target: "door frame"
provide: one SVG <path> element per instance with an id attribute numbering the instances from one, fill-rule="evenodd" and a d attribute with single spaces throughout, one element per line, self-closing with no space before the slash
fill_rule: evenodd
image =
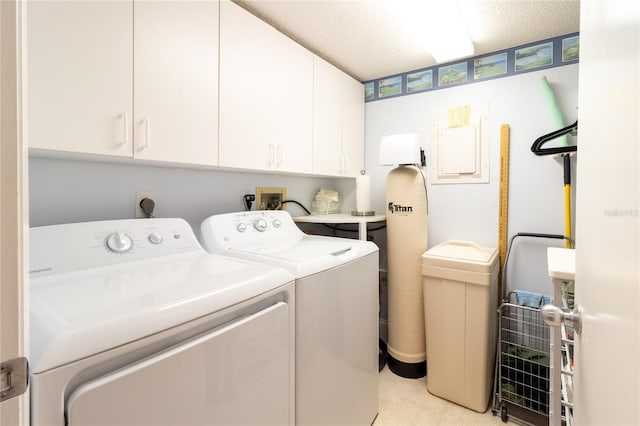
<path id="1" fill-rule="evenodd" d="M 2 142 L 0 148 L 0 194 L 1 198 L 0 211 L 0 358 L 2 362 L 26 356 L 27 317 L 28 313 L 25 280 L 27 276 L 28 198 L 27 173 L 27 154 L 22 135 L 22 61 L 21 57 L 22 35 L 22 12 L 23 2 L 19 0 L 1 0 L 0 5 L 0 136 Z M 29 398 L 27 393 L 0 403 L 0 425 L 18 425 L 29 424 Z"/>

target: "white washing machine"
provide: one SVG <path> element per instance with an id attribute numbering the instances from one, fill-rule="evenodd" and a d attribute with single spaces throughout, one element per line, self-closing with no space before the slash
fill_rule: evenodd
<path id="1" fill-rule="evenodd" d="M 348 239 L 307 235 L 300 231 L 287 211 L 251 211 L 211 216 L 201 224 L 201 237 L 205 249 L 215 253 L 257 261 L 285 268 L 295 275 L 296 319 L 296 425 L 367 425 L 373 423 L 378 411 L 378 247 L 370 242 Z"/>
<path id="2" fill-rule="evenodd" d="M 283 269 L 207 253 L 202 249 L 189 225 L 181 219 L 140 219 L 69 224 L 32 228 L 30 247 L 30 305 L 31 425 L 222 425 L 294 425 L 294 276 Z"/>

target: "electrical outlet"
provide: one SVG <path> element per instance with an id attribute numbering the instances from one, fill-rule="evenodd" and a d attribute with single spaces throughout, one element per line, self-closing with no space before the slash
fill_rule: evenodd
<path id="1" fill-rule="evenodd" d="M 145 218 L 147 217 L 140 207 L 140 202 L 145 198 L 151 199 L 155 201 L 155 191 L 151 190 L 136 190 L 135 203 L 135 218 Z"/>
<path id="2" fill-rule="evenodd" d="M 256 210 L 286 210 L 285 205 L 280 203 L 286 199 L 286 188 L 282 187 L 257 187 L 255 196 Z"/>

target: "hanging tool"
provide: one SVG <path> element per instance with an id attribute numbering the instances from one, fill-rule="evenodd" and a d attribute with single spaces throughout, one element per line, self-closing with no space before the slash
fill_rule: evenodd
<path id="1" fill-rule="evenodd" d="M 571 231 L 571 179 L 570 152 L 577 152 L 577 145 L 568 146 L 566 135 L 577 135 L 578 125 L 577 119 L 573 124 L 541 136 L 535 140 L 531 147 L 531 151 L 536 155 L 541 156 L 547 155 L 562 154 L 564 171 L 564 190 L 565 212 L 565 226 L 566 248 L 572 248 Z M 557 125 L 563 125 L 562 115 L 555 100 L 552 90 L 545 76 L 541 81 L 544 92 L 548 99 L 551 105 Z M 562 138 L 560 147 L 542 148 L 545 143 L 558 138 Z"/>
<path id="2" fill-rule="evenodd" d="M 572 248 L 571 237 L 571 177 L 570 152 L 577 152 L 577 146 L 571 146 L 547 148 L 542 148 L 542 144 L 567 134 L 576 134 L 578 127 L 578 120 L 573 124 L 542 136 L 535 140 L 530 151 L 539 156 L 557 154 L 563 154 L 564 182 L 565 218 L 565 236 L 567 237 L 566 244 L 566 248 Z"/>
<path id="3" fill-rule="evenodd" d="M 532 152 L 539 156 L 557 154 L 563 154 L 564 182 L 565 219 L 565 236 L 567 237 L 566 244 L 566 248 L 572 248 L 571 237 L 571 176 L 570 153 L 577 152 L 577 146 L 571 146 L 547 148 L 542 148 L 542 144 L 567 134 L 576 134 L 578 124 L 577 120 L 573 124 L 542 136 L 535 140 L 531 148 Z"/>
<path id="4" fill-rule="evenodd" d="M 564 175 L 564 185 L 565 207 L 565 226 L 566 248 L 572 248 L 571 239 L 571 181 L 571 177 L 570 154 L 567 153 L 563 155 Z"/>
<path id="5" fill-rule="evenodd" d="M 535 140 L 531 147 L 531 151 L 538 156 L 546 155 L 559 154 L 577 151 L 577 146 L 570 146 L 546 148 L 542 148 L 542 145 L 547 142 L 567 134 L 575 135 L 578 128 L 578 123 L 577 119 L 574 123 L 561 129 L 555 131 L 544 135 Z"/>

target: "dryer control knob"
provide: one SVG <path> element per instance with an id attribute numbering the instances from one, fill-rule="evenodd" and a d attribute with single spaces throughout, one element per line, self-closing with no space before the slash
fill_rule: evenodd
<path id="1" fill-rule="evenodd" d="M 247 225 L 244 223 L 238 223 L 236 227 L 237 231 L 243 233 L 241 232 L 245 232 L 247 229 Z"/>
<path id="2" fill-rule="evenodd" d="M 124 253 L 128 251 L 132 248 L 133 244 L 131 238 L 122 232 L 117 232 L 112 234 L 107 238 L 106 243 L 107 247 L 112 251 L 116 253 Z"/>
<path id="3" fill-rule="evenodd" d="M 276 228 L 279 228 L 281 225 L 281 221 L 279 219 L 275 219 L 273 222 L 273 226 Z"/>
<path id="4" fill-rule="evenodd" d="M 160 244 L 163 242 L 163 238 L 162 235 L 154 232 L 148 235 L 148 240 L 153 244 Z"/>
<path id="5" fill-rule="evenodd" d="M 254 227 L 257 231 L 262 232 L 266 231 L 267 227 L 268 226 L 266 221 L 263 219 L 258 219 L 254 221 L 253 224 Z"/>

